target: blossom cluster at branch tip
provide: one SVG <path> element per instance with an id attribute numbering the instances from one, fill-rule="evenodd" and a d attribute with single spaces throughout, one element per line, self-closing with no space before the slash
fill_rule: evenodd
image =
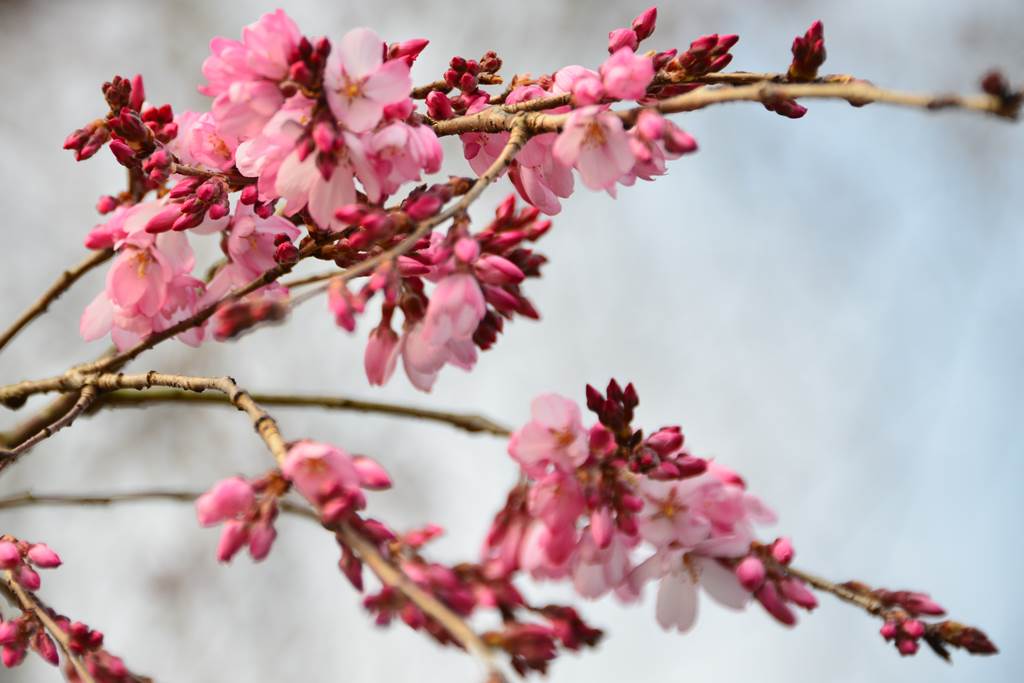
<path id="1" fill-rule="evenodd" d="M 24 661 L 30 649 L 42 659 L 55 667 L 61 663 L 55 637 L 64 639 L 67 652 L 74 656 L 97 683 L 129 683 L 140 680 L 126 668 L 122 660 L 103 649 L 104 635 L 81 622 L 74 622 L 39 602 L 33 595 L 40 587 L 39 576 L 32 567 L 49 569 L 58 567 L 62 564 L 58 555 L 45 544 L 25 542 L 9 535 L 0 535 L 0 571 L 10 572 L 11 577 L 30 596 L 31 606 L 21 602 L 22 615 L 5 621 L 0 615 L 0 663 L 7 668 L 16 667 Z M 81 681 L 75 666 L 69 661 L 65 661 L 65 677 L 70 681 Z M 48 627 L 38 613 L 43 609 L 52 622 Z M 55 626 L 55 633 L 49 633 L 47 629 Z"/>

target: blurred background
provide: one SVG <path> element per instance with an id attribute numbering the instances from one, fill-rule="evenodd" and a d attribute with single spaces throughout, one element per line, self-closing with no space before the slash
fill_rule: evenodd
<path id="1" fill-rule="evenodd" d="M 957 619 L 982 626 L 1004 651 L 993 659 L 958 656 L 952 668 L 926 652 L 904 660 L 877 635 L 878 622 L 828 597 L 790 633 L 756 608 L 737 616 L 704 601 L 698 627 L 685 637 L 657 628 L 650 588 L 644 604 L 625 607 L 610 599 L 581 605 L 587 619 L 608 631 L 599 652 L 559 658 L 551 674 L 557 681 L 1006 681 L 1024 674 L 1021 597 L 1024 551 L 1015 534 L 1024 511 L 1020 490 L 1024 367 L 1024 231 L 1020 216 L 1024 131 L 1001 121 L 977 116 L 812 102 L 807 117 L 794 122 L 743 103 L 675 117 L 701 144 L 700 154 L 672 163 L 668 177 L 622 190 L 619 201 L 579 188 L 539 247 L 551 260 L 542 279 L 527 286 L 545 320 L 515 322 L 471 375 L 446 368 L 431 397 L 417 393 L 399 373 L 383 391 L 367 387 L 360 359 L 373 314 L 352 337 L 335 327 L 322 301 L 300 308 L 289 325 L 260 331 L 234 344 L 164 345 L 130 367 L 196 374 L 231 374 L 251 390 L 331 393 L 474 411 L 517 426 L 526 420 L 531 396 L 552 390 L 582 400 L 585 382 L 635 381 L 640 393 L 639 425 L 681 424 L 694 451 L 735 467 L 781 517 L 777 530 L 794 538 L 800 565 L 827 576 L 930 591 Z M 187 505 L 157 503 L 106 509 L 0 510 L 0 530 L 54 546 L 66 564 L 45 574 L 41 595 L 59 610 L 105 631 L 108 647 L 137 671 L 164 681 L 479 681 L 476 663 L 403 627 L 376 629 L 336 567 L 337 545 L 314 524 L 284 518 L 272 556 L 259 566 L 242 556 L 225 568 L 213 558 L 218 531 L 200 529 Z M 114 74 L 144 73 L 150 100 L 183 109 L 209 106 L 196 90 L 210 37 L 233 36 L 273 5 L 254 3 L 7 2 L 0 2 L 0 150 L 0 204 L 5 219 L 0 320 L 10 321 L 68 265 L 80 260 L 96 197 L 123 187 L 123 171 L 105 152 L 81 166 L 59 148 L 66 134 L 102 112 L 99 85 Z M 733 69 L 784 71 L 791 43 L 816 18 L 825 21 L 829 73 L 852 73 L 886 86 L 929 91 L 974 90 L 983 71 L 999 65 L 1018 83 L 1024 76 L 1023 5 L 1018 1 L 693 1 L 663 5 L 652 47 L 684 47 L 704 32 L 740 33 Z M 231 473 L 262 473 L 270 461 L 246 420 L 225 409 L 167 407 L 104 412 L 47 441 L 0 479 L 0 497 L 20 491 L 80 493 L 161 486 L 200 489 Z M 571 62 L 595 67 L 605 58 L 606 31 L 624 25 L 649 2 L 379 2 L 283 2 L 306 34 L 339 37 L 351 27 L 369 25 L 390 41 L 425 36 L 433 41 L 413 71 L 417 83 L 436 79 L 453 53 L 473 58 L 493 48 L 505 59 L 505 72 L 549 72 Z M 348 413 L 278 409 L 286 438 L 312 437 L 377 457 L 394 476 L 394 490 L 370 497 L 371 512 L 401 528 L 433 520 L 449 530 L 431 551 L 447 562 L 471 558 L 516 472 L 501 441 L 436 425 Z M 88 276 L 0 354 L 0 383 L 48 375 L 100 353 L 106 342 L 85 345 L 78 337 L 78 315 L 103 285 L 99 271 Z M 20 669 L 0 672 L 2 681 L 50 681 L 56 675 L 32 656 Z M 528 586 L 529 595 L 572 600 L 566 586 Z M 510 185 L 493 189 L 474 213 L 485 218 Z M 202 265 L 216 258 L 215 239 L 194 240 Z M 468 172 L 458 147 L 448 143 L 449 171 Z M 42 403 L 35 399 L 22 412 L 0 414 L 5 429 Z"/>

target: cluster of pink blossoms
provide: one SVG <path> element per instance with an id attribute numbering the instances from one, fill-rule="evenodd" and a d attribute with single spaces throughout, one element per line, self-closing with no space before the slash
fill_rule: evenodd
<path id="1" fill-rule="evenodd" d="M 195 346 L 208 336 L 202 311 L 218 306 L 213 337 L 228 339 L 259 323 L 282 319 L 289 307 L 289 290 L 272 281 L 237 301 L 230 295 L 276 268 L 289 268 L 300 259 L 300 247 L 318 247 L 316 256 L 350 268 L 392 246 L 468 187 L 464 178 L 415 187 L 396 203 L 385 204 L 406 186 L 440 170 L 443 153 L 430 122 L 484 110 L 493 101 L 482 85 L 500 83 L 501 60 L 491 51 L 478 60 L 453 57 L 442 86 L 425 93 L 427 116 L 416 113 L 409 69 L 428 41 L 414 40 L 389 45 L 369 29 L 353 29 L 336 42 L 307 38 L 280 9 L 245 27 L 241 40 L 215 38 L 202 70 L 208 82 L 199 90 L 213 99 L 210 111 L 174 113 L 169 105 L 148 105 L 141 77 L 115 78 L 102 89 L 110 112 L 70 135 L 64 145 L 85 160 L 106 145 L 133 178 L 129 192 L 101 198 L 97 208 L 109 217 L 88 234 L 86 246 L 117 252 L 104 289 L 82 315 L 80 332 L 88 341 L 108 335 L 123 350 L 190 318 L 198 321 L 178 338 Z M 513 219 L 507 201 L 494 225 L 473 234 L 465 220 L 444 234 L 434 233 L 392 263 L 382 263 L 358 293 L 338 279 L 329 288 L 328 306 L 341 326 L 351 331 L 372 296 L 382 292 L 382 321 L 369 336 L 365 361 L 370 384 L 385 383 L 400 359 L 413 385 L 428 392 L 444 365 L 472 369 L 479 349 L 488 349 L 512 316 L 539 317 L 536 310 L 517 288 L 525 278 L 538 276 L 542 257 L 519 245 L 536 239 L 551 226 L 528 211 Z M 666 173 L 666 161 L 697 149 L 693 139 L 651 108 L 631 118 L 610 108 L 620 100 L 648 104 L 681 88 L 655 80 L 659 71 L 715 70 L 728 60 L 707 58 L 731 42 L 639 55 L 638 44 L 654 32 L 656 11 L 652 8 L 609 36 L 609 57 L 596 71 L 574 64 L 537 79 L 519 77 L 502 102 L 510 106 L 559 95 L 567 102 L 549 113 L 569 113 L 563 132 L 533 135 L 507 170 L 514 187 L 537 211 L 554 215 L 573 190 L 575 169 L 586 187 L 609 191 Z M 465 154 L 477 174 L 492 164 L 509 138 L 509 133 L 467 133 L 462 136 Z M 189 235 L 219 235 L 224 259 L 198 278 Z M 393 311 L 404 314 L 402 333 L 392 331 Z"/>
<path id="2" fill-rule="evenodd" d="M 774 522 L 774 514 L 747 490 L 741 477 L 717 463 L 693 456 L 684 446 L 684 436 L 678 427 L 665 427 L 648 436 L 630 426 L 638 398 L 631 384 L 623 389 L 612 380 L 605 396 L 588 386 L 588 407 L 598 415 L 598 424 L 585 429 L 577 403 L 557 395 L 545 395 L 533 400 L 531 421 L 511 437 L 508 453 L 518 462 L 527 480 L 511 492 L 504 509 L 497 515 L 484 548 L 487 570 L 498 577 L 523 569 L 536 578 L 571 579 L 578 593 L 591 599 L 612 592 L 625 601 L 637 600 L 645 583 L 658 581 L 657 620 L 666 629 L 689 630 L 696 618 L 698 586 L 720 604 L 739 609 L 755 598 L 777 619 L 790 625 L 794 619 L 787 602 L 810 610 L 817 604 L 812 594 L 796 579 L 766 575 L 753 525 Z M 789 541 L 780 538 L 769 549 L 784 565 L 793 557 Z"/>
<path id="3" fill-rule="evenodd" d="M 251 481 L 236 476 L 222 480 L 196 500 L 197 517 L 202 526 L 224 525 L 216 556 L 222 562 L 228 562 L 241 548 L 248 546 L 251 557 L 258 562 L 266 557 L 276 537 L 276 531 L 273 525 L 278 513 L 278 499 L 292 487 L 315 506 L 325 524 L 334 524 L 347 519 L 366 505 L 363 489 L 380 490 L 390 487 L 390 479 L 381 466 L 368 457 L 349 454 L 331 445 L 305 440 L 292 445 L 281 468 Z"/>
<path id="4" fill-rule="evenodd" d="M 45 609 L 55 625 L 67 640 L 67 650 L 80 659 L 81 663 L 97 683 L 127 683 L 140 680 L 126 668 L 121 659 L 103 649 L 103 634 L 40 605 L 39 609 Z M 56 666 L 61 663 L 58 648 L 41 619 L 32 609 L 24 609 L 19 617 L 5 620 L 0 616 L 0 662 L 9 669 L 21 664 L 30 649 L 49 664 Z M 58 555 L 44 543 L 29 543 L 7 535 L 0 535 L 0 571 L 9 571 L 14 580 L 30 595 L 40 588 L 40 577 L 33 567 L 49 569 L 59 567 L 62 563 Z M 81 681 L 73 663 L 65 661 L 65 676 L 68 681 Z"/>

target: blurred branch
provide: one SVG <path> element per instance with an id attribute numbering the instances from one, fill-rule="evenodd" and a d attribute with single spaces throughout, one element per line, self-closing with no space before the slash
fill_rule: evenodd
<path id="1" fill-rule="evenodd" d="M 94 253 L 76 265 L 64 271 L 58 279 L 27 309 L 5 330 L 0 335 L 0 351 L 4 348 L 14 337 L 34 319 L 45 312 L 51 303 L 58 298 L 66 291 L 79 279 L 88 272 L 111 258 L 114 253 L 112 249 L 106 249 Z"/>
<path id="2" fill-rule="evenodd" d="M 13 463 L 23 454 L 42 441 L 68 426 L 91 405 L 97 396 L 97 389 L 90 384 L 85 384 L 71 408 L 53 422 L 45 426 L 33 436 L 11 449 L 0 449 L 0 472 Z"/>
<path id="3" fill-rule="evenodd" d="M 265 406 L 300 407 L 319 407 L 336 410 L 376 413 L 441 422 L 472 433 L 487 433 L 499 436 L 507 436 L 511 433 L 508 428 L 480 415 L 465 413 L 449 412 L 411 406 L 363 400 L 336 396 L 251 393 L 253 400 Z M 224 395 L 199 394 L 177 389 L 157 390 L 140 393 L 124 390 L 114 391 L 103 395 L 92 409 L 97 410 L 104 407 L 141 406 L 159 402 L 170 403 L 191 403 L 229 405 Z"/>

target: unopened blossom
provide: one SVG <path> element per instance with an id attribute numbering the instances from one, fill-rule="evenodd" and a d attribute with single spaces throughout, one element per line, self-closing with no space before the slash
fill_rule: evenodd
<path id="1" fill-rule="evenodd" d="M 374 329 L 369 336 L 364 356 L 364 368 L 370 385 L 382 386 L 387 383 L 395 369 L 398 356 L 399 337 L 390 327 L 382 325 Z"/>
<path id="2" fill-rule="evenodd" d="M 384 60 L 384 42 L 377 34 L 367 28 L 358 28 L 350 31 L 336 44 L 328 59 L 324 75 L 324 85 L 329 106 L 334 114 L 352 132 L 362 132 L 374 128 L 381 120 L 385 107 L 408 98 L 412 87 L 408 63 L 402 59 Z"/>
<path id="3" fill-rule="evenodd" d="M 635 161 L 622 121 L 613 113 L 595 105 L 575 110 L 570 114 L 563 131 L 558 137 L 552 149 L 553 157 L 562 165 L 576 168 L 584 184 L 591 189 L 613 190 L 616 182 L 633 168 Z"/>
<path id="4" fill-rule="evenodd" d="M 531 421 L 511 436 L 508 449 L 511 456 L 531 475 L 542 475 L 550 465 L 567 472 L 573 471 L 589 457 L 587 432 L 583 427 L 579 406 L 573 401 L 556 394 L 547 394 L 535 398 L 531 404 Z"/>

